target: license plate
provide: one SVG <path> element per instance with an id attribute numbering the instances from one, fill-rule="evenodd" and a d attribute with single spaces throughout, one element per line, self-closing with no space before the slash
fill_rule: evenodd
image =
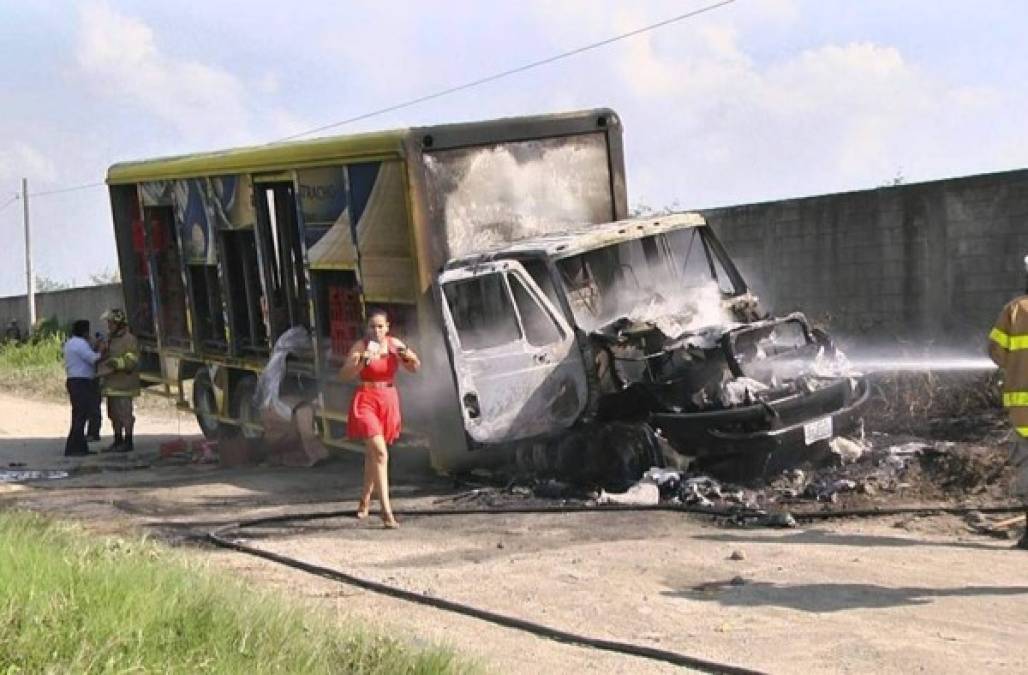
<path id="1" fill-rule="evenodd" d="M 804 424 L 804 432 L 805 444 L 809 445 L 818 441 L 830 439 L 833 434 L 832 418 L 828 417 Z"/>

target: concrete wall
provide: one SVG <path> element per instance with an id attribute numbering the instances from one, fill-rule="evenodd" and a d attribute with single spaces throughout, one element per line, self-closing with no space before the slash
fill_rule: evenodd
<path id="1" fill-rule="evenodd" d="M 100 323 L 99 318 L 105 309 L 124 306 L 121 283 L 101 285 L 68 289 L 35 294 L 37 321 L 56 317 L 61 326 L 65 326 L 74 320 L 82 318 L 88 319 L 95 330 L 107 330 Z M 28 307 L 25 295 L 0 298 L 0 335 L 12 319 L 17 319 L 24 332 L 28 325 Z"/>
<path id="2" fill-rule="evenodd" d="M 1028 252 L 1028 169 L 885 188 L 708 210 L 705 215 L 756 292 L 777 314 L 801 308 L 809 317 L 828 323 L 836 333 L 886 342 L 898 340 L 979 349 L 1004 303 L 1025 289 L 1023 258 Z"/>

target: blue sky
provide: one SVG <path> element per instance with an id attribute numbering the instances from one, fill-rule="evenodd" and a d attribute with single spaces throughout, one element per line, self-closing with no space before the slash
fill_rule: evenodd
<path id="1" fill-rule="evenodd" d="M 874 187 L 896 176 L 913 181 L 1028 167 L 1028 138 L 1022 121 L 1028 98 L 1028 48 L 1021 32 L 1028 23 L 1028 4 L 1015 0 L 739 0 L 721 9 L 482 87 L 338 129 L 334 133 L 604 106 L 616 108 L 624 122 L 630 202 L 657 206 L 704 207 Z M 112 162 L 265 142 L 530 62 L 710 4 L 703 0 L 619 3 L 606 0 L 508 3 L 340 2 L 73 2 L 0 0 L 0 205 L 28 178 L 32 192 L 98 182 Z M 93 189 L 32 199 L 34 260 L 40 275 L 79 282 L 116 264 L 105 190 Z M 24 284 L 20 203 L 0 211 L 0 295 L 20 293 Z"/>

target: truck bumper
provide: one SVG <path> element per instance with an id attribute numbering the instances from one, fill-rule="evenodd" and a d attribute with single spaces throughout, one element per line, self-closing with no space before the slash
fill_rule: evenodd
<path id="1" fill-rule="evenodd" d="M 800 394 L 764 404 L 696 413 L 655 413 L 650 416 L 650 424 L 660 430 L 677 451 L 696 458 L 696 467 L 725 480 L 748 481 L 765 479 L 805 461 L 815 461 L 826 453 L 827 438 L 809 442 L 809 425 L 820 422 L 822 430 L 827 428 L 826 418 L 830 420 L 831 436 L 844 435 L 857 429 L 862 421 L 861 412 L 869 397 L 869 388 L 865 379 L 840 379 L 823 388 L 808 394 Z"/>

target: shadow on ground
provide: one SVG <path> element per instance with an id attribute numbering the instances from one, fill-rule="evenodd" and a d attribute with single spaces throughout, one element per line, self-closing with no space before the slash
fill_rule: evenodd
<path id="1" fill-rule="evenodd" d="M 663 596 L 718 603 L 723 606 L 738 607 L 752 607 L 773 606 L 814 613 L 825 613 L 859 609 L 876 609 L 929 604 L 936 598 L 1028 595 L 1028 586 L 971 586 L 955 588 L 885 587 L 873 584 L 837 584 L 827 583 L 783 585 L 767 582 L 749 582 L 739 585 L 725 584 L 706 584 L 701 588 L 663 592 Z"/>
<path id="2" fill-rule="evenodd" d="M 335 450 L 329 459 L 312 468 L 294 468 L 275 466 L 222 467 L 216 464 L 193 463 L 183 458 L 160 458 L 160 444 L 179 437 L 174 434 L 136 435 L 134 453 L 104 453 L 83 457 L 63 457 L 64 438 L 22 438 L 0 437 L 0 469 L 67 471 L 70 475 L 65 479 L 30 482 L 36 493 L 46 493 L 70 505 L 104 500 L 118 510 L 127 514 L 158 519 L 193 520 L 197 523 L 214 524 L 223 518 L 226 511 L 323 503 L 327 508 L 343 508 L 342 502 L 355 502 L 359 496 L 363 472 L 363 454 L 345 450 Z M 391 449 L 391 493 L 397 498 L 452 494 L 455 484 L 430 472 L 425 451 L 401 445 Z M 26 499 L 25 493 L 0 493 L 0 502 Z M 91 449 L 103 448 L 111 442 L 106 437 L 102 442 L 91 444 Z"/>

